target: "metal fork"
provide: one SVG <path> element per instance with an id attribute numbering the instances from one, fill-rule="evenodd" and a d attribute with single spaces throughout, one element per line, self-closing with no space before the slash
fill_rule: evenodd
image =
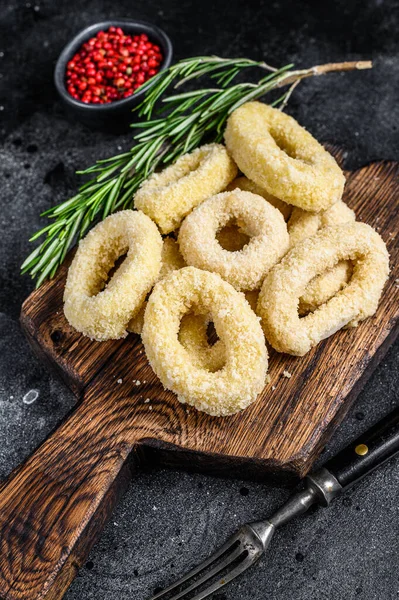
<path id="1" fill-rule="evenodd" d="M 243 572 L 259 559 L 269 546 L 276 528 L 286 523 L 295 517 L 305 513 L 314 503 L 327 507 L 331 500 L 375 468 L 399 452 L 399 407 L 367 432 L 333 458 L 321 469 L 307 476 L 305 480 L 305 488 L 297 492 L 278 510 L 266 520 L 245 525 L 222 546 L 219 550 L 173 585 L 153 596 L 150 600 L 202 600 L 218 590 Z"/>

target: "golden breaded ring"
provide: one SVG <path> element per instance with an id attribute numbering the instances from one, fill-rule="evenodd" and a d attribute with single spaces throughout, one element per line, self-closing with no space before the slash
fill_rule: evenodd
<path id="1" fill-rule="evenodd" d="M 344 175 L 333 157 L 302 127 L 291 117 L 280 111 L 260 102 L 249 102 L 236 109 L 229 117 L 225 133 L 225 140 L 227 147 L 241 171 L 250 179 L 267 190 L 271 194 L 287 202 L 309 211 L 325 210 L 341 198 L 345 181 Z"/>
<path id="2" fill-rule="evenodd" d="M 165 387 L 176 393 L 180 402 L 190 404 L 200 410 L 212 415 L 223 416 L 233 414 L 243 409 L 253 402 L 264 386 L 267 369 L 267 353 L 263 334 L 258 320 L 242 294 L 238 292 L 218 275 L 191 267 L 186 267 L 174 272 L 156 284 L 149 299 L 145 315 L 142 337 L 146 353 L 152 367 Z M 209 315 L 215 326 L 216 331 L 226 350 L 226 361 L 223 368 L 213 373 L 194 364 L 189 354 L 179 341 L 178 334 L 182 317 L 194 309 Z"/>
<path id="3" fill-rule="evenodd" d="M 250 290 L 259 288 L 267 272 L 288 251 L 289 239 L 286 225 L 281 213 L 262 198 L 254 194 L 236 189 L 232 192 L 225 192 L 209 198 L 186 217 L 180 228 L 178 239 L 181 252 L 187 263 L 198 268 L 218 273 L 238 290 Z M 241 229 L 250 239 L 243 249 L 237 252 L 230 252 L 222 248 L 216 238 L 217 231 L 235 219 Z"/>
<path id="4" fill-rule="evenodd" d="M 68 272 L 64 295 L 64 310 L 66 318 L 73 327 L 82 333 L 98 341 L 121 338 L 127 335 L 126 328 L 130 320 L 139 310 L 144 300 L 157 278 L 161 265 L 162 239 L 155 224 L 140 211 L 125 210 L 111 215 L 94 227 L 80 243 Z M 108 274 L 119 257 L 127 253 L 126 258 L 106 285 Z"/>
<path id="5" fill-rule="evenodd" d="M 280 211 L 283 215 L 285 222 L 289 219 L 293 207 L 277 197 L 270 194 L 263 188 L 257 184 L 246 177 L 242 176 L 235 179 L 227 186 L 226 191 L 231 191 L 238 188 L 244 191 L 248 191 L 263 197 L 267 201 Z"/>
<path id="6" fill-rule="evenodd" d="M 157 281 L 161 280 L 171 272 L 186 266 L 186 264 L 180 252 L 177 242 L 171 238 L 165 238 L 163 241 L 161 259 L 161 266 Z M 146 302 L 144 302 L 140 310 L 130 321 L 127 327 L 127 331 L 141 335 L 144 319 L 144 314 L 146 306 Z"/>
<path id="7" fill-rule="evenodd" d="M 192 152 L 181 157 L 173 164 L 159 173 L 153 173 L 141 186 L 134 197 L 135 207 L 141 210 L 155 221 L 164 235 L 179 227 L 180 223 L 191 210 L 207 198 L 223 190 L 234 178 L 237 174 L 237 167 L 222 144 L 209 144 L 198 148 Z"/>
<path id="8" fill-rule="evenodd" d="M 310 213 L 297 207 L 293 209 L 292 213 L 287 225 L 290 238 L 290 247 L 295 246 L 304 239 L 313 235 L 320 229 L 325 227 L 337 225 L 348 222 L 355 221 L 355 213 L 343 201 L 339 201 L 328 209 L 319 213 Z M 352 266 L 350 261 L 341 261 L 331 269 L 317 276 L 314 280 L 310 282 L 299 302 L 299 314 L 302 315 L 315 310 L 317 307 L 326 302 L 345 286 L 348 282 L 352 274 Z"/>
<path id="9" fill-rule="evenodd" d="M 366 224 L 354 222 L 322 229 L 315 235 L 306 239 L 290 250 L 280 263 L 274 267 L 265 280 L 259 297 L 257 311 L 261 318 L 266 338 L 274 348 L 278 351 L 300 356 L 305 354 L 314 346 L 346 325 L 355 326 L 361 321 L 374 314 L 377 308 L 383 287 L 389 272 L 389 256 L 385 245 L 379 234 Z M 298 299 L 304 292 L 308 284 L 314 277 L 343 260 L 353 260 L 353 275 L 348 285 L 314 312 L 301 319 L 298 314 Z"/>

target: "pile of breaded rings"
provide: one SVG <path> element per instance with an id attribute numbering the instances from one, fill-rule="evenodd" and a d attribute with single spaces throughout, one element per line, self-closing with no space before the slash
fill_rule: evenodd
<path id="1" fill-rule="evenodd" d="M 75 329 L 98 341 L 124 337 L 130 331 L 141 335 L 148 360 L 164 386 L 177 394 L 179 400 L 211 415 L 224 416 L 233 414 L 253 403 L 264 387 L 269 363 L 266 342 L 279 352 L 300 356 L 343 327 L 353 327 L 375 313 L 389 270 L 389 256 L 383 240 L 371 226 L 356 221 L 354 212 L 342 201 L 345 178 L 334 158 L 293 118 L 263 103 L 250 102 L 236 109 L 228 119 L 224 145 L 209 143 L 178 159 L 172 166 L 150 176 L 137 191 L 134 201 L 136 210 L 126 210 L 113 214 L 97 225 L 80 243 L 68 273 L 64 297 L 66 318 Z M 210 323 L 214 326 L 218 339 L 214 344 L 209 342 Z M 109 274 L 119 257 L 127 256 L 109 280 Z"/>

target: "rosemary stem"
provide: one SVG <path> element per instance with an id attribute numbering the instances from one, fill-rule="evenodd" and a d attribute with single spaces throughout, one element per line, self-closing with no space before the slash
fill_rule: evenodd
<path id="1" fill-rule="evenodd" d="M 306 78 L 316 76 L 327 74 L 333 72 L 340 72 L 371 69 L 373 66 L 372 61 L 344 61 L 346 62 L 332 63 L 328 63 L 311 67 L 311 68 L 302 70 L 290 71 L 277 85 L 277 87 L 282 87 L 290 84 L 298 80 L 300 81 Z"/>

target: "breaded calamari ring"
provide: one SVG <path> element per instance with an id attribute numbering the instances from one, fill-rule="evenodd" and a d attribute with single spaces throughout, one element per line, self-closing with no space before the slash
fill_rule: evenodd
<path id="1" fill-rule="evenodd" d="M 180 402 L 190 404 L 200 410 L 212 415 L 223 416 L 233 414 L 245 408 L 254 401 L 264 386 L 268 361 L 264 337 L 258 320 L 242 294 L 238 292 L 218 275 L 191 267 L 186 267 L 172 273 L 167 277 L 156 284 L 147 304 L 142 337 L 146 353 L 152 367 L 166 388 L 176 393 Z M 194 309 L 210 315 L 218 335 L 225 345 L 226 353 L 226 361 L 222 369 L 212 373 L 193 364 L 189 354 L 179 341 L 178 334 L 182 317 Z"/>
<path id="2" fill-rule="evenodd" d="M 280 211 L 283 215 L 286 222 L 289 218 L 293 207 L 282 200 L 268 193 L 267 190 L 244 176 L 240 176 L 235 179 L 227 186 L 226 191 L 231 191 L 238 188 L 244 191 L 248 191 L 263 197 L 267 201 Z"/>
<path id="3" fill-rule="evenodd" d="M 187 263 L 198 268 L 218 273 L 238 290 L 250 290 L 259 288 L 267 272 L 288 251 L 289 239 L 286 224 L 281 213 L 262 198 L 252 193 L 235 189 L 234 191 L 221 193 L 206 200 L 189 214 L 181 225 L 178 238 L 180 250 Z M 217 232 L 232 220 L 236 220 L 242 231 L 251 238 L 241 251 L 230 252 L 222 248 L 216 238 Z"/>
<path id="4" fill-rule="evenodd" d="M 131 318 L 139 311 L 146 296 L 157 279 L 161 265 L 162 239 L 155 224 L 140 211 L 126 210 L 111 215 L 94 227 L 81 242 L 69 269 L 64 294 L 64 312 L 68 321 L 74 328 L 91 338 L 99 341 L 122 338 L 127 335 L 126 328 Z M 127 256 L 107 284 L 108 274 L 118 258 L 127 252 Z"/>
<path id="5" fill-rule="evenodd" d="M 161 280 L 171 272 L 186 266 L 186 264 L 179 250 L 179 246 L 175 240 L 171 238 L 165 238 L 163 241 L 161 259 L 161 266 L 157 281 Z M 144 319 L 144 314 L 146 305 L 145 301 L 140 310 L 130 321 L 127 327 L 127 331 L 141 335 Z"/>
<path id="6" fill-rule="evenodd" d="M 237 176 L 237 167 L 224 146 L 220 144 L 208 144 L 200 147 L 188 154 L 183 155 L 172 165 L 160 172 L 152 174 L 139 188 L 134 199 L 135 207 L 141 210 L 156 222 L 162 233 L 166 234 L 178 228 L 181 222 L 188 213 L 207 198 L 223 190 Z"/>
<path id="7" fill-rule="evenodd" d="M 261 318 L 266 338 L 277 351 L 302 356 L 321 341 L 347 325 L 354 326 L 375 313 L 384 285 L 389 273 L 389 256 L 385 245 L 379 234 L 367 224 L 355 222 L 322 229 L 315 235 L 306 239 L 290 250 L 280 263 L 274 267 L 265 279 L 259 297 L 257 311 Z M 312 279 L 341 260 L 351 260 L 353 264 L 353 275 L 348 285 L 327 302 L 305 317 L 300 318 L 298 312 L 298 300 Z"/>
<path id="8" fill-rule="evenodd" d="M 348 222 L 355 221 L 356 217 L 354 211 L 347 206 L 344 202 L 339 201 L 328 209 L 319 213 L 311 213 L 296 207 L 293 210 L 287 225 L 290 238 L 290 247 L 295 246 L 304 239 L 313 235 L 319 230 L 325 227 L 337 225 Z M 332 268 L 317 276 L 314 280 L 310 282 L 299 302 L 299 314 L 302 315 L 314 310 L 319 306 L 327 301 L 339 291 L 344 288 L 349 281 L 352 274 L 352 266 L 350 261 L 341 261 Z"/>
<path id="9" fill-rule="evenodd" d="M 312 135 L 303 128 L 291 117 L 281 111 L 259 102 L 249 102 L 241 106 L 230 115 L 225 132 L 225 140 L 227 147 L 241 171 L 250 179 L 267 190 L 271 194 L 286 202 L 310 211 L 325 210 L 341 198 L 345 181 L 345 177 L 335 160 Z"/>

